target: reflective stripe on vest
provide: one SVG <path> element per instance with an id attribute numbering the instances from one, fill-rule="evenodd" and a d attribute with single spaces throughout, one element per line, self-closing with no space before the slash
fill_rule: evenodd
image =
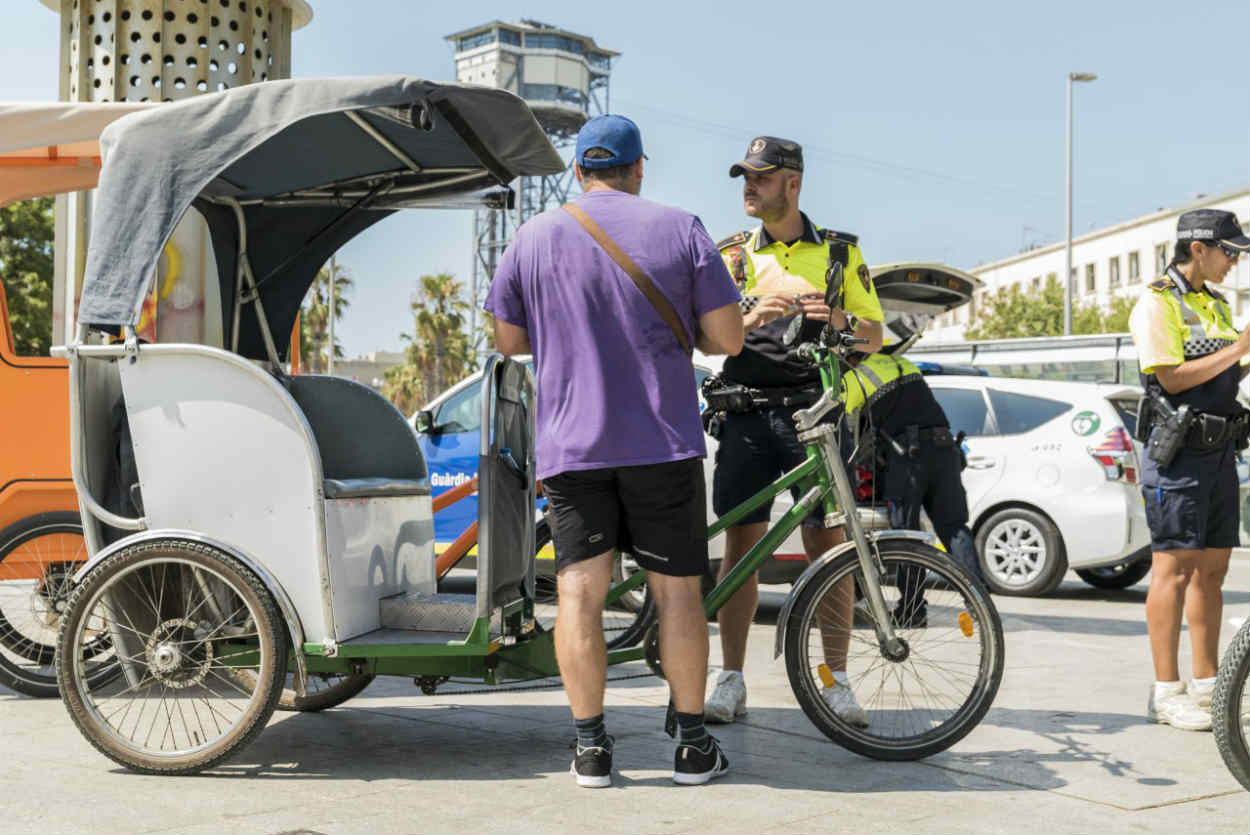
<path id="1" fill-rule="evenodd" d="M 1187 285 L 1172 265 L 1166 273 L 1171 283 L 1169 290 L 1179 305 L 1183 320 L 1187 325 L 1189 336 L 1183 343 L 1183 355 L 1185 360 L 1196 359 L 1213 353 L 1229 345 L 1234 344 L 1235 340 L 1209 337 L 1198 314 L 1184 301 L 1184 296 L 1187 291 Z"/>
<path id="2" fill-rule="evenodd" d="M 904 373 L 901 365 L 896 358 L 891 355 L 890 358 L 894 363 L 898 376 L 884 383 L 876 372 L 862 363 L 853 370 L 856 375 L 862 374 L 875 389 L 865 396 L 864 408 L 871 408 L 881 397 L 905 383 L 911 382 L 922 379 L 922 375 L 915 372 Z"/>

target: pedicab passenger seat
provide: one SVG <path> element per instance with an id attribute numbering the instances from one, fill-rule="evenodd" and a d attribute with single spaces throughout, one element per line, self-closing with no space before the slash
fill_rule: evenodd
<path id="1" fill-rule="evenodd" d="M 324 493 L 327 499 L 394 497 L 430 495 L 430 488 L 426 466 L 414 431 L 391 403 L 370 388 L 347 379 L 320 375 L 298 375 L 287 378 L 288 390 L 303 412 L 313 431 L 322 463 Z"/>
<path id="2" fill-rule="evenodd" d="M 534 593 L 535 501 L 534 426 L 534 395 L 532 378 L 524 364 L 497 356 L 488 360 L 484 377 L 483 426 L 489 426 L 491 431 L 483 434 L 479 466 L 479 566 L 477 582 L 477 610 L 479 616 L 489 616 L 494 610 Z"/>

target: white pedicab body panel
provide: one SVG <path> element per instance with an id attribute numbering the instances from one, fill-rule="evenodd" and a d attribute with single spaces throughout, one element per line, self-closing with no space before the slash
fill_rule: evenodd
<path id="1" fill-rule="evenodd" d="M 226 351 L 196 345 L 144 345 L 135 361 L 121 359 L 119 368 L 147 521 L 150 527 L 199 531 L 254 556 L 287 591 L 301 618 L 306 641 L 333 639 L 333 622 L 325 587 L 328 563 L 322 514 L 322 481 L 315 441 L 299 407 L 275 379 L 248 361 Z"/>

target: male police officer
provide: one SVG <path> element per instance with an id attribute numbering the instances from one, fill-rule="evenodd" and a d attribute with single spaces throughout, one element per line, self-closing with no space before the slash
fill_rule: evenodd
<path id="1" fill-rule="evenodd" d="M 862 449 L 874 449 L 876 461 L 883 461 L 882 490 L 892 527 L 915 530 L 920 528 L 920 512 L 923 507 L 949 555 L 972 577 L 983 583 L 971 531 L 967 528 L 968 514 L 966 496 L 960 477 L 962 469 L 961 438 L 952 434 L 948 419 L 916 365 L 900 355 L 918 339 L 929 317 L 903 314 L 886 323 L 898 340 L 884 346 L 879 353 L 862 356 L 842 379 L 846 414 Z M 922 588 L 923 572 L 909 567 L 898 579 L 900 598 L 894 609 L 895 624 L 906 629 L 927 627 L 927 611 Z"/>
<path id="2" fill-rule="evenodd" d="M 880 348 L 882 311 L 854 235 L 819 228 L 798 207 L 803 167 L 802 147 L 791 141 L 762 135 L 751 142 L 745 159 L 729 168 L 730 177 L 744 176 L 744 210 L 763 225 L 720 241 L 718 247 L 745 297 L 745 348 L 725 362 L 723 381 L 756 389 L 755 401 L 770 404 L 747 412 L 717 415 L 715 432 L 719 441 L 713 487 L 713 506 L 721 516 L 803 461 L 806 454 L 796 435 L 792 412 L 814 402 L 820 394 L 819 373 L 805 363 L 789 360 L 782 340 L 790 315 L 801 309 L 817 333 L 826 321 L 838 328 L 853 327 L 856 336 L 869 340 L 862 348 L 870 352 Z M 758 602 L 758 581 L 753 576 L 718 612 L 724 668 L 704 709 L 707 721 L 730 722 L 745 713 L 746 692 L 742 673 L 748 633 Z M 855 699 L 845 672 L 848 633 L 827 641 L 827 661 L 836 682 L 823 693 L 831 706 L 847 722 L 864 726 L 868 719 Z M 728 529 L 720 575 L 722 579 L 766 532 L 770 515 L 770 502 Z M 802 538 L 810 560 L 842 541 L 841 530 L 824 530 L 822 515 L 817 513 L 803 523 Z M 843 309 L 831 309 L 824 304 L 825 276 L 833 263 L 840 263 L 845 278 Z M 853 584 L 844 581 L 834 593 L 838 606 L 849 614 L 853 603 Z"/>
<path id="3" fill-rule="evenodd" d="M 1222 603 L 1221 588 L 1232 548 L 1238 544 L 1239 514 L 1235 457 L 1248 435 L 1246 412 L 1235 401 L 1244 361 L 1250 346 L 1250 330 L 1237 334 L 1225 298 L 1211 285 L 1221 283 L 1250 243 L 1232 212 L 1206 209 L 1184 213 L 1178 220 L 1176 252 L 1164 276 L 1150 284 L 1131 312 L 1130 323 L 1146 390 L 1138 420 L 1139 438 L 1149 438 L 1141 477 L 1153 552 L 1152 579 L 1145 606 L 1155 677 L 1147 709 L 1148 719 L 1188 730 L 1209 730 L 1211 693 L 1215 682 Z M 1179 677 L 1178 649 L 1182 610 L 1187 618 L 1191 637 L 1194 679 L 1187 686 Z"/>

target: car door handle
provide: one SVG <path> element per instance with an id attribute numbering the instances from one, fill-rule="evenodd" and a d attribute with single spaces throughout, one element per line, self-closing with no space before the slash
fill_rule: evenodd
<path id="1" fill-rule="evenodd" d="M 981 470 L 994 468 L 998 463 L 994 458 L 983 456 L 971 456 L 967 458 L 967 464 L 969 469 L 974 469 Z"/>

